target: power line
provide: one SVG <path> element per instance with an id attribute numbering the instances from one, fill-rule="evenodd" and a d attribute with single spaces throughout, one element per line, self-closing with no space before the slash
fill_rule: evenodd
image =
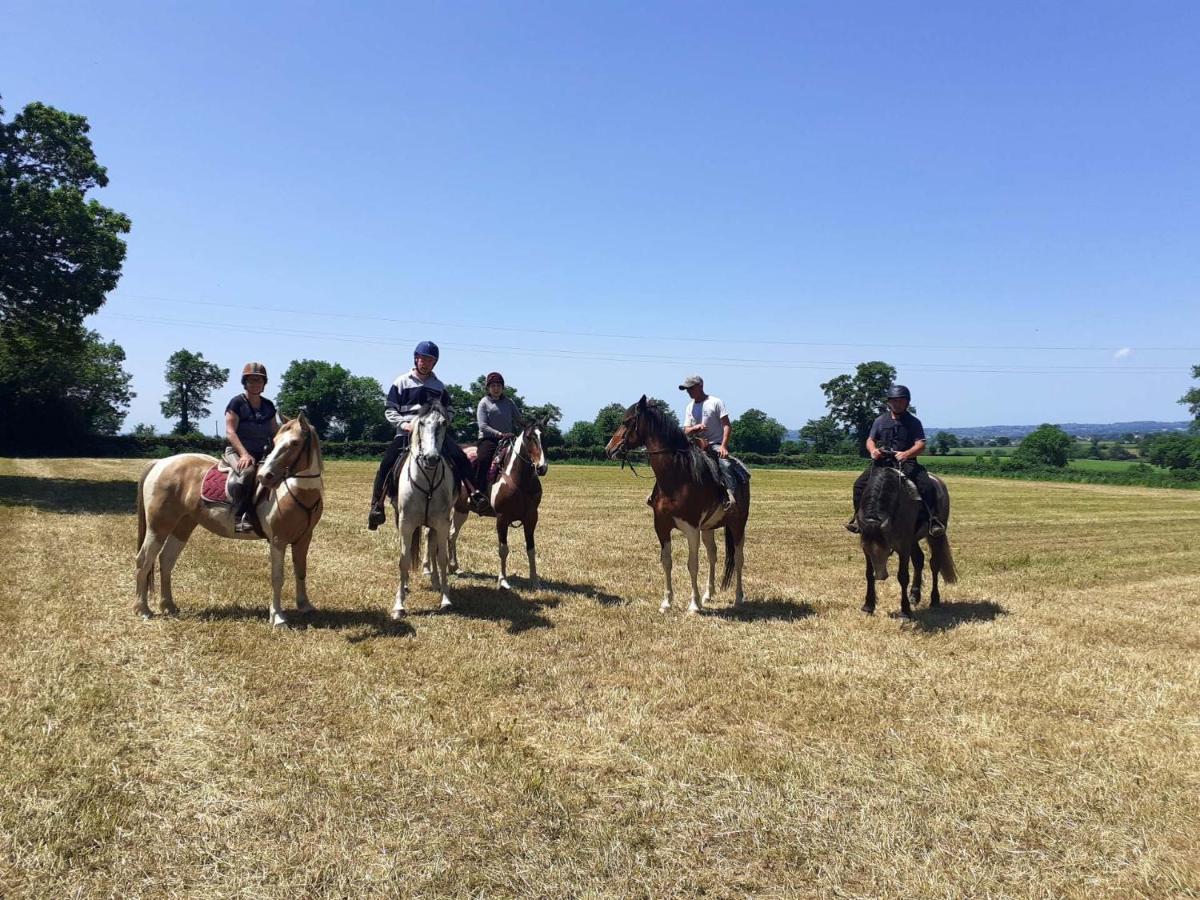
<path id="1" fill-rule="evenodd" d="M 1056 352 L 1112 352 L 1113 346 L 968 345 L 938 345 L 923 343 L 836 342 L 765 339 L 715 338 L 669 335 L 628 334 L 569 330 L 556 330 L 507 326 L 489 323 L 485 326 L 466 322 L 451 322 L 421 319 L 395 318 L 355 313 L 289 309 L 252 304 L 223 301 L 183 299 L 123 292 L 112 295 L 155 302 L 269 312 L 291 317 L 308 316 L 364 320 L 374 322 L 444 328 L 475 329 L 485 328 L 491 331 L 566 337 L 578 337 L 661 342 L 665 341 L 723 345 L 734 344 L 769 346 L 823 347 L 888 349 L 1033 351 Z M 1200 347 L 1166 347 L 1136 346 L 1127 349 L 1148 352 L 1200 352 Z"/>
<path id="2" fill-rule="evenodd" d="M 1025 366 L 910 363 L 901 362 L 893 364 L 906 370 L 927 371 L 948 374 L 997 374 L 1058 375 L 1071 374 L 1132 376 L 1174 373 L 1180 371 L 1178 367 Z M 469 344 L 443 341 L 443 346 L 455 349 L 483 352 L 507 351 L 535 357 L 583 362 L 641 363 L 692 365 L 695 358 L 644 354 L 626 354 L 559 348 L 544 349 L 487 344 Z M 268 335 L 310 338 L 408 349 L 408 344 L 393 338 L 306 330 L 285 326 L 264 326 L 240 322 L 236 325 L 237 331 Z M 852 367 L 857 363 L 823 360 L 765 362 L 761 359 L 722 357 L 704 360 L 706 366 L 777 370 L 824 370 Z M 140 323 L 215 330 L 227 332 L 231 326 L 227 323 L 218 323 L 109 312 L 104 312 L 105 317 Z"/>

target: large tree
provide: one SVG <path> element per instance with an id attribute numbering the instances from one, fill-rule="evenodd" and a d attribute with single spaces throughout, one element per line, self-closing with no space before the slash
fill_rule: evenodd
<path id="1" fill-rule="evenodd" d="M 778 453 L 786 430 L 784 426 L 761 410 L 750 408 L 732 424 L 731 449 L 740 452 L 750 452 L 766 454 Z"/>
<path id="2" fill-rule="evenodd" d="M 1200 387 L 1193 387 L 1180 398 L 1179 403 L 1185 405 L 1188 409 L 1193 418 L 1192 431 L 1200 431 Z M 1192 368 L 1192 375 L 1193 379 L 1200 379 L 1200 365 L 1194 365 Z"/>
<path id="3" fill-rule="evenodd" d="M 831 454 L 843 452 L 850 441 L 845 429 L 831 416 L 827 415 L 816 419 L 809 420 L 800 430 L 800 437 L 809 444 L 813 452 L 821 454 Z"/>
<path id="4" fill-rule="evenodd" d="M 600 439 L 594 423 L 583 420 L 574 423 L 564 436 L 565 445 L 575 447 L 594 447 L 607 442 L 607 436 L 602 440 Z"/>
<path id="5" fill-rule="evenodd" d="M 291 363 L 283 375 L 276 396 L 276 404 L 282 413 L 293 417 L 302 409 L 321 437 L 328 440 L 365 440 L 387 438 L 392 429 L 383 416 L 384 394 L 378 381 L 368 376 L 355 376 L 342 365 L 318 360 L 296 360 Z"/>
<path id="6" fill-rule="evenodd" d="M 107 174 L 94 155 L 85 118 L 33 102 L 7 123 L 0 107 L 0 424 L 4 444 L 19 441 L 25 450 L 69 446 L 86 432 L 108 432 L 117 429 L 130 399 L 122 349 L 83 327 L 84 316 L 95 312 L 118 281 L 126 247 L 120 236 L 130 230 L 129 218 L 85 197 L 89 190 L 107 185 Z"/>
<path id="7" fill-rule="evenodd" d="M 624 419 L 626 407 L 616 402 L 605 405 L 598 411 L 594 421 L 594 426 L 598 443 L 603 445 L 607 443 L 621 425 Z"/>
<path id="8" fill-rule="evenodd" d="M 1050 424 L 1043 424 L 1022 439 L 1013 455 L 1015 460 L 1029 465 L 1063 467 L 1067 465 L 1069 452 L 1074 443 L 1071 437 L 1058 426 Z"/>
<path id="9" fill-rule="evenodd" d="M 179 418 L 174 430 L 179 435 L 196 431 L 197 421 L 209 415 L 209 399 L 212 391 L 228 380 L 229 370 L 204 359 L 202 353 L 194 353 L 186 349 L 180 349 L 169 357 L 164 377 L 169 387 L 168 393 L 160 405 L 164 418 Z"/>
<path id="10" fill-rule="evenodd" d="M 859 453 L 866 456 L 865 442 L 872 423 L 886 406 L 885 398 L 888 387 L 895 382 L 896 372 L 894 367 L 880 360 L 858 364 L 854 375 L 841 374 L 820 386 L 825 395 L 830 417 L 852 436 Z"/>

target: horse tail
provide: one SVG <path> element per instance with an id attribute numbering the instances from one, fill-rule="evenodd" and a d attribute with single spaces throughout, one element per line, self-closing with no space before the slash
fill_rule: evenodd
<path id="1" fill-rule="evenodd" d="M 931 570 L 938 573 L 948 585 L 957 582 L 957 574 L 948 537 L 945 533 L 935 537 L 931 536 L 927 539 L 930 547 L 931 555 Z"/>
<path id="2" fill-rule="evenodd" d="M 727 589 L 731 582 L 735 571 L 736 543 L 735 537 L 731 528 L 727 526 L 724 528 L 725 544 L 725 561 L 720 586 L 722 590 Z"/>
<path id="3" fill-rule="evenodd" d="M 136 496 L 137 507 L 138 529 L 136 553 L 140 555 L 142 547 L 145 541 L 148 526 L 145 506 L 144 483 L 154 464 L 152 464 L 145 468 L 138 480 Z M 147 575 L 149 585 L 153 588 L 154 580 L 154 568 L 153 563 Z"/>

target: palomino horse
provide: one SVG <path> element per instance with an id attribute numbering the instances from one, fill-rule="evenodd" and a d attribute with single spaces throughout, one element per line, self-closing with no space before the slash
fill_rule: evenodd
<path id="1" fill-rule="evenodd" d="M 548 466 L 541 439 L 541 422 L 525 426 L 512 442 L 502 447 L 497 454 L 501 471 L 490 491 L 490 502 L 495 514 L 499 561 L 498 588 L 508 590 L 510 586 L 507 580 L 508 529 L 519 521 L 523 526 L 529 566 L 531 587 L 536 590 L 539 585 L 536 566 L 535 534 L 542 491 L 540 476 L 546 476 Z M 458 568 L 456 547 L 459 534 L 469 515 L 465 491 L 460 493 L 455 506 L 449 544 L 450 572 L 456 572 Z"/>
<path id="2" fill-rule="evenodd" d="M 273 449 L 257 470 L 257 482 L 269 490 L 260 491 L 254 507 L 270 549 L 272 592 L 269 620 L 274 626 L 287 624 L 281 605 L 284 557 L 290 545 L 296 582 L 296 606 L 299 613 L 310 613 L 314 610 L 306 591 L 307 554 L 314 529 L 323 512 L 322 457 L 317 433 L 302 412 L 298 418 L 285 422 L 276 433 Z M 134 611 L 147 618 L 151 616 L 148 600 L 156 559 L 161 565 L 161 612 L 172 616 L 178 611 L 172 595 L 171 573 L 193 529 L 199 525 L 224 538 L 259 539 L 258 533 L 235 533 L 233 508 L 225 504 L 210 504 L 201 497 L 204 475 L 218 462 L 210 456 L 192 453 L 175 455 L 158 461 L 146 468 L 139 481 L 137 495 L 138 514 L 137 601 Z"/>
<path id="3" fill-rule="evenodd" d="M 724 527 L 726 558 L 721 586 L 726 589 L 736 573 L 735 607 L 743 601 L 742 575 L 744 542 L 750 502 L 749 482 L 742 481 L 735 492 L 736 504 L 730 514 L 722 507 L 727 492 L 714 474 L 703 452 L 689 441 L 681 430 L 643 397 L 625 412 L 623 421 L 607 444 L 606 453 L 610 459 L 625 455 L 627 451 L 645 447 L 657 481 L 657 489 L 652 498 L 655 530 L 660 542 L 660 557 L 666 580 L 665 595 L 660 609 L 668 610 L 674 598 L 672 580 L 671 531 L 677 528 L 687 537 L 689 548 L 688 566 L 692 590 L 688 612 L 697 612 L 713 596 L 716 560 L 715 529 Z M 698 597 L 698 547 L 703 538 L 709 563 L 708 585 L 703 598 Z"/>
<path id="4" fill-rule="evenodd" d="M 919 605 L 924 557 L 918 540 L 925 538 L 929 545 L 933 584 L 930 600 L 931 607 L 940 606 L 939 575 L 950 585 L 958 579 L 947 534 L 928 536 L 928 518 L 921 518 L 922 502 L 915 486 L 899 469 L 893 453 L 885 452 L 871 467 L 857 515 L 861 544 L 866 560 L 866 596 L 862 610 L 874 614 L 876 603 L 875 581 L 888 579 L 887 561 L 893 551 L 899 556 L 898 578 L 900 586 L 901 618 L 912 618 L 911 603 Z M 948 528 L 950 509 L 949 493 L 943 481 L 931 475 L 937 487 L 937 516 Z M 910 556 L 913 562 L 914 574 L 911 596 L 908 589 Z"/>
<path id="5" fill-rule="evenodd" d="M 420 528 L 428 528 L 431 583 L 434 589 L 441 592 L 440 607 L 445 609 L 451 606 L 448 590 L 448 549 L 451 510 L 456 492 L 452 469 L 441 453 L 449 421 L 441 404 L 432 403 L 422 408 L 412 423 L 411 441 L 396 478 L 397 495 L 394 501 L 400 545 L 400 580 L 392 613 L 394 620 L 404 615 L 410 571 L 418 568 L 420 560 Z"/>

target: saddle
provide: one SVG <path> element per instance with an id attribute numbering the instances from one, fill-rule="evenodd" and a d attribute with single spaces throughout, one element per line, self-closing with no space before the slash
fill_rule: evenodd
<path id="1" fill-rule="evenodd" d="M 202 485 L 202 498 L 206 503 L 232 506 L 232 500 L 228 492 L 228 479 L 231 472 L 228 466 L 223 463 L 218 463 L 210 468 L 204 475 Z"/>

